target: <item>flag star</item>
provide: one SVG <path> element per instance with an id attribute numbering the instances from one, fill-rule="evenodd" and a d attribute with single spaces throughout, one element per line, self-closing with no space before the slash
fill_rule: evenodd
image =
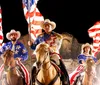
<path id="1" fill-rule="evenodd" d="M 10 46 L 5 46 L 6 50 L 10 48 Z"/>
<path id="2" fill-rule="evenodd" d="M 16 48 L 16 49 L 20 49 L 21 47 L 19 44 Z"/>
<path id="3" fill-rule="evenodd" d="M 26 51 L 26 49 L 23 49 L 23 53 L 27 52 Z"/>

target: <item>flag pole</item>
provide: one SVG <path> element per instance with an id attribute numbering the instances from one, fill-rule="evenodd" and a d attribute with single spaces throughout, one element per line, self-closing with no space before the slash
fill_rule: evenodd
<path id="1" fill-rule="evenodd" d="M 31 41 L 31 35 L 30 30 L 31 32 L 31 27 L 30 14 L 30 9 L 31 11 L 30 2 L 31 4 L 30 0 L 28 0 L 28 15 L 29 17 L 28 22 L 29 20 L 28 25 L 28 29 L 29 37 L 29 41 Z M 31 78 L 32 74 L 32 69 L 30 68 L 30 82 L 32 85 L 32 76 Z M 33 57 L 29 56 L 30 58 L 30 62 L 31 60 L 30 64 L 31 66 L 30 67 L 32 67 L 32 60 L 31 62 L 32 58 Z M 29 49 L 30 49 L 30 48 L 29 47 Z"/>
<path id="2" fill-rule="evenodd" d="M 29 18 L 28 22 L 29 20 L 28 27 L 29 35 L 29 39 L 31 39 L 30 33 L 31 27 L 30 16 L 30 8 L 31 10 L 30 4 L 30 0 L 28 0 L 28 14 Z"/>
<path id="3" fill-rule="evenodd" d="M 4 38 L 3 30 L 2 23 L 2 9 L 0 5 L 0 37 L 1 35 L 0 44 L 0 49 L 2 47 Z"/>
<path id="4" fill-rule="evenodd" d="M 29 39 L 33 44 L 33 40 L 31 34 L 31 28 L 32 30 L 31 25 L 32 25 L 31 20 L 30 14 L 31 8 L 31 3 L 34 3 L 30 1 L 32 0 L 28 0 L 28 11 L 29 21 L 28 25 L 29 23 L 28 27 L 29 31 L 28 29 L 29 33 Z M 31 57 L 30 55 L 31 59 L 30 57 L 31 61 L 30 63 L 32 68 L 33 63 L 32 62 L 32 59 L 33 53 Z M 31 84 L 33 84 L 32 77 L 30 78 L 31 82 L 30 80 Z M 30 75 L 32 75 L 32 69 L 30 69 Z M 35 4 L 36 4 L 35 0 L 33 0 Z M 33 50 L 33 52 L 34 52 L 34 51 Z"/>

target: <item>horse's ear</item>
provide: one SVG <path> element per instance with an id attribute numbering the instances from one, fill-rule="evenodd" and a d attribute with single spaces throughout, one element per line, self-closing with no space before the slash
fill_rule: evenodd
<path id="1" fill-rule="evenodd" d="M 2 53 L 1 58 L 3 61 L 4 59 L 4 57 Z"/>
<path id="2" fill-rule="evenodd" d="M 11 50 L 9 49 L 5 51 L 2 56 L 5 57 L 7 56 L 12 57 L 14 54 L 15 53 Z"/>

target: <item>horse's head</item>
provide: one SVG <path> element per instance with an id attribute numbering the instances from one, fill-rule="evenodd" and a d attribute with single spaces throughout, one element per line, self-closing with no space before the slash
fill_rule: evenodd
<path id="1" fill-rule="evenodd" d="M 2 56 L 3 56 L 4 66 L 5 70 L 9 69 L 7 68 L 10 67 L 14 59 L 14 52 L 10 50 L 6 50 Z"/>
<path id="2" fill-rule="evenodd" d="M 90 66 L 94 66 L 95 65 L 95 61 L 91 58 L 88 58 L 86 61 L 86 65 L 90 67 Z"/>
<path id="3" fill-rule="evenodd" d="M 37 45 L 35 52 L 36 54 L 37 65 L 40 69 L 40 66 L 50 61 L 49 54 L 49 45 L 45 43 L 40 43 L 42 44 Z"/>

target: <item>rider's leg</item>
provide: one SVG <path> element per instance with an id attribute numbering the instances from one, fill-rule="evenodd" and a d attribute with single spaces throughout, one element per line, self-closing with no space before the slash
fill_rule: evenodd
<path id="1" fill-rule="evenodd" d="M 66 68 L 63 62 L 60 58 L 58 54 L 53 54 L 51 55 L 50 56 L 51 60 L 53 60 L 60 68 L 62 72 L 63 73 L 65 74 L 61 74 L 61 80 L 64 80 L 64 83 L 66 83 L 62 85 L 70 85 L 69 76 L 67 72 Z"/>
<path id="2" fill-rule="evenodd" d="M 59 62 L 60 60 L 60 68 L 63 73 L 62 78 L 63 81 L 64 79 L 64 84 L 62 85 L 70 85 L 69 76 L 66 68 L 62 60 L 60 58 Z"/>
<path id="3" fill-rule="evenodd" d="M 54 55 L 50 55 L 50 58 L 53 62 L 59 66 L 60 65 L 59 56 L 56 54 L 52 54 Z"/>

